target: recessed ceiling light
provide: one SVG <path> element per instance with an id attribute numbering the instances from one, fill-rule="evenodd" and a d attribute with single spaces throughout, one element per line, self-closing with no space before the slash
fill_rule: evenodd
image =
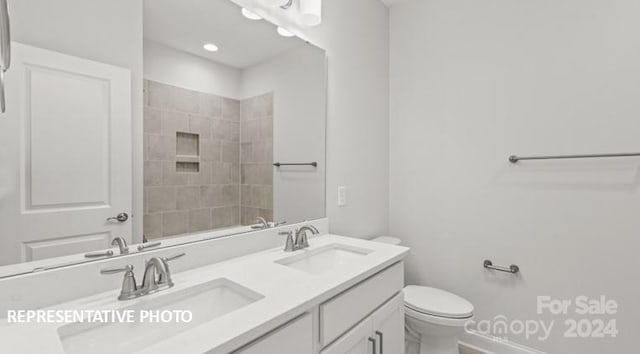
<path id="1" fill-rule="evenodd" d="M 247 8 L 242 8 L 241 11 L 244 17 L 251 20 L 261 20 L 262 18 L 262 17 L 249 10 L 245 9 Z"/>
<path id="2" fill-rule="evenodd" d="M 208 44 L 204 44 L 203 47 L 204 49 L 211 52 L 215 52 L 219 50 L 218 46 L 214 44 L 210 43 L 206 43 Z"/>
<path id="3" fill-rule="evenodd" d="M 282 27 L 277 27 L 277 33 L 282 36 L 285 37 L 291 37 L 295 36 L 295 34 L 286 29 Z"/>

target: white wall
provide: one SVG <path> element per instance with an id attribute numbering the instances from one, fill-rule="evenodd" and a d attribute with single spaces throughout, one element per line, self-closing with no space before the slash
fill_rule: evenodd
<path id="1" fill-rule="evenodd" d="M 12 40 L 39 47 L 75 56 L 106 63 L 130 69 L 132 76 L 132 125 L 134 170 L 133 171 L 133 235 L 142 235 L 143 200 L 142 195 L 143 174 L 142 167 L 142 46 L 142 0 L 121 0 L 99 1 L 73 0 L 9 0 L 8 4 L 11 23 Z"/>
<path id="2" fill-rule="evenodd" d="M 289 162 L 318 162 L 318 168 L 303 167 L 299 168 L 286 167 L 274 170 L 273 189 L 274 221 L 286 220 L 290 222 L 315 219 L 325 217 L 326 129 L 326 73 L 322 68 L 326 66 L 324 51 L 311 45 L 302 45 L 279 55 L 272 59 L 243 70 L 242 75 L 242 97 L 247 98 L 270 92 L 274 92 L 274 161 Z"/>
<path id="3" fill-rule="evenodd" d="M 331 232 L 356 237 L 373 237 L 388 232 L 389 154 L 389 25 L 388 10 L 381 2 L 374 0 L 323 0 L 323 25 L 307 31 L 308 38 L 328 52 L 328 114 L 327 147 L 328 151 L 327 194 L 327 210 Z M 348 186 L 348 206 L 337 207 L 337 188 L 342 185 Z"/>
<path id="4" fill-rule="evenodd" d="M 553 1 L 473 0 L 413 0 L 399 5 L 391 10 L 391 99 L 390 230 L 413 248 L 408 263 L 408 281 L 444 288 L 464 296 L 475 304 L 478 319 L 490 319 L 503 313 L 511 320 L 556 319 L 552 337 L 546 342 L 510 335 L 509 339 L 552 353 L 575 353 L 588 354 L 637 352 L 637 334 L 640 330 L 640 289 L 635 271 L 640 268 L 638 229 L 640 231 L 639 158 L 597 160 L 507 163 L 510 154 L 527 155 L 640 151 L 640 2 L 633 0 L 557 0 Z M 571 299 L 581 294 L 593 297 L 604 295 L 617 301 L 621 310 L 615 317 L 620 334 L 616 339 L 563 339 L 565 317 L 537 316 L 536 297 L 540 295 Z M 519 277 L 492 275 L 481 268 L 486 257 L 501 265 L 518 264 L 523 271 Z"/>
<path id="5" fill-rule="evenodd" d="M 207 59 L 178 50 L 153 41 L 144 40 L 144 78 L 150 80 L 198 91 L 236 99 L 242 98 L 241 91 L 241 70 L 211 61 Z"/>
<path id="6" fill-rule="evenodd" d="M 330 232 L 357 237 L 370 237 L 386 233 L 388 229 L 389 151 L 389 94 L 389 27 L 388 10 L 379 0 L 323 0 L 323 23 L 315 28 L 306 28 L 290 21 L 289 15 L 296 12 L 271 11 L 260 7 L 250 0 L 232 0 L 284 25 L 303 38 L 326 50 L 328 59 L 327 186 L 327 214 L 330 220 Z M 337 188 L 342 185 L 348 186 L 348 206 L 337 207 Z"/>

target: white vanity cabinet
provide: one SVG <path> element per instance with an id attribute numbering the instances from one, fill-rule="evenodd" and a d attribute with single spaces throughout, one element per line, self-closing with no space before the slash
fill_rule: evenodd
<path id="1" fill-rule="evenodd" d="M 314 354 L 312 315 L 307 313 L 291 321 L 254 342 L 233 353 L 235 354 Z"/>
<path id="2" fill-rule="evenodd" d="M 333 343 L 320 352 L 322 354 L 397 354 L 404 353 L 404 311 L 402 294 L 399 294 L 390 300 L 368 317 Z"/>
<path id="3" fill-rule="evenodd" d="M 404 262 L 398 262 L 378 272 L 327 300 L 309 309 L 302 315 L 237 350 L 232 354 L 404 354 L 404 299 L 402 291 L 404 284 Z"/>

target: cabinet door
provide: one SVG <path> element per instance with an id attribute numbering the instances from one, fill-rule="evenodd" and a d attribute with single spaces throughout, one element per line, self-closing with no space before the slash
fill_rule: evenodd
<path id="1" fill-rule="evenodd" d="M 235 354 L 313 354 L 313 333 L 312 316 L 308 313 L 300 317 L 277 329 L 244 348 L 233 353 Z"/>
<path id="2" fill-rule="evenodd" d="M 404 353 L 404 337 L 405 333 L 404 328 L 404 308 L 403 293 L 400 293 L 393 298 L 375 312 L 372 317 L 374 334 L 380 349 L 375 352 L 378 354 L 389 354 Z"/>
<path id="3" fill-rule="evenodd" d="M 321 354 L 372 354 L 374 349 L 373 348 L 375 338 L 372 337 L 372 322 L 370 318 L 367 318 L 328 347 L 321 351 Z"/>

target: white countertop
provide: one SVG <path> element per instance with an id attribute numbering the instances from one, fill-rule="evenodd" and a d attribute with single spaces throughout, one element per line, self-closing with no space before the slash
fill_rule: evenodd
<path id="1" fill-rule="evenodd" d="M 173 275 L 175 287 L 130 301 L 117 301 L 119 289 L 51 307 L 50 309 L 81 310 L 118 309 L 142 303 L 151 299 L 221 278 L 225 278 L 263 295 L 262 299 L 232 312 L 166 339 L 144 349 L 141 353 L 227 353 L 263 335 L 383 269 L 403 259 L 408 252 L 408 248 L 334 235 L 326 235 L 310 239 L 310 248 L 292 253 L 286 253 L 280 248 L 255 253 Z M 5 322 L 0 323 L 0 341 L 3 350 L 8 349 L 13 353 L 65 353 L 57 331 L 66 324 L 10 324 Z M 335 243 L 363 248 L 374 251 L 359 259 L 317 275 L 310 274 L 273 262 L 293 255 L 310 251 Z M 98 274 L 95 281 L 101 281 Z M 143 274 L 135 274 L 140 278 Z"/>

